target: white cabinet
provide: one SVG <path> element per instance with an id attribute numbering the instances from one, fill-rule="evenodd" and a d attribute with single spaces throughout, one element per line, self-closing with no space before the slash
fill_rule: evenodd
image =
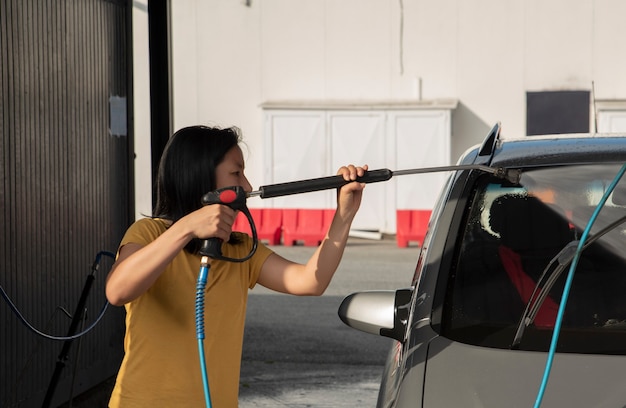
<path id="1" fill-rule="evenodd" d="M 368 164 L 371 170 L 386 168 L 395 170 L 446 165 L 450 163 L 451 112 L 457 104 L 453 100 L 443 103 L 404 103 L 400 104 L 382 103 L 355 104 L 345 103 L 323 104 L 299 103 L 270 103 L 264 104 L 264 185 L 334 175 L 339 167 L 346 164 Z M 431 209 L 445 179 L 445 173 L 396 177 L 387 182 L 373 183 L 367 186 L 361 208 L 353 224 L 353 229 L 394 233 L 396 229 L 396 209 Z M 306 209 L 335 207 L 335 191 L 318 192 L 274 198 L 266 205 L 275 208 L 299 208 Z"/>

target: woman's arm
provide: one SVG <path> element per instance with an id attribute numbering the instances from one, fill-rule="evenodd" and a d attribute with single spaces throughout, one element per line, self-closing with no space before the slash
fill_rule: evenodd
<path id="1" fill-rule="evenodd" d="M 135 243 L 129 243 L 120 248 L 117 259 L 107 277 L 106 288 L 106 295 L 109 302 L 114 305 L 122 305 L 135 299 L 149 289 L 172 260 L 187 244 L 191 239 L 199 237 L 205 238 L 214 237 L 227 241 L 236 215 L 235 211 L 226 206 L 218 205 L 209 205 L 202 208 L 182 218 L 170 226 L 167 230 L 151 243 L 145 246 Z"/>
<path id="2" fill-rule="evenodd" d="M 299 264 L 288 260 L 276 254 L 272 254 L 264 263 L 258 279 L 258 283 L 270 289 L 285 293 L 297 295 L 320 295 L 325 291 L 340 263 L 347 241 L 351 224 L 360 206 L 364 184 L 353 182 L 345 185 L 339 190 L 337 210 L 330 227 L 323 241 L 306 264 Z M 367 170 L 367 166 L 357 167 L 351 165 L 339 169 L 338 174 L 342 175 L 346 181 L 353 181 Z"/>

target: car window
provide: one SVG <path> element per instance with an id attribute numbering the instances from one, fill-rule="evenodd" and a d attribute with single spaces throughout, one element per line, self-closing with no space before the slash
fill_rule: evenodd
<path id="1" fill-rule="evenodd" d="M 534 311 L 532 323 L 525 327 L 518 347 L 527 350 L 548 350 L 553 328 L 570 262 L 575 252 L 576 244 L 606 189 L 619 170 L 619 165 L 609 164 L 530 169 L 523 171 L 520 183 L 515 185 L 490 176 L 481 177 L 468 203 L 465 226 L 447 284 L 441 330 L 443 335 L 460 342 L 498 348 L 510 348 L 527 305 L 543 291 L 544 299 Z M 580 257 L 566 307 L 558 349 L 565 352 L 622 354 L 626 353 L 626 250 L 626 181 L 620 182 L 595 222 L 588 239 L 589 244 Z"/>

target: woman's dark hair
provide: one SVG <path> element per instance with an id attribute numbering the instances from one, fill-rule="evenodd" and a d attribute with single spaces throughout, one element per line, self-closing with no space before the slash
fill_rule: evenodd
<path id="1" fill-rule="evenodd" d="M 239 129 L 234 127 L 223 129 L 201 126 L 191 126 L 179 130 L 172 135 L 167 144 L 161 157 L 156 182 L 157 202 L 152 216 L 162 218 L 175 222 L 190 213 L 202 207 L 201 197 L 208 192 L 216 189 L 216 168 L 223 160 L 227 152 L 232 148 L 238 145 L 241 140 Z M 199 240 L 194 239 L 184 248 L 193 253 L 197 252 L 200 244 Z"/>

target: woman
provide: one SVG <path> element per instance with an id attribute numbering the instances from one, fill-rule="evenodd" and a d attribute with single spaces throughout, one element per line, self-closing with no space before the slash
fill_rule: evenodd
<path id="1" fill-rule="evenodd" d="M 225 257 L 241 258 L 248 254 L 253 240 L 247 235 L 230 231 L 237 213 L 225 205 L 202 206 L 200 199 L 206 192 L 229 186 L 240 186 L 249 192 L 252 188 L 244 173 L 244 162 L 237 128 L 223 129 L 195 126 L 179 130 L 170 139 L 161 159 L 157 181 L 157 203 L 153 217 L 140 220 L 131 226 L 120 243 L 117 260 L 107 278 L 106 293 L 110 304 L 126 306 L 125 354 L 110 401 L 110 407 L 197 407 L 205 405 L 195 332 L 195 288 L 200 265 L 198 250 L 203 239 L 216 237 L 223 240 L 222 252 Z M 252 259 L 238 263 L 211 260 L 205 298 L 205 349 L 212 403 L 219 408 L 237 406 L 243 334 L 248 290 L 259 284 L 279 292 L 297 295 L 321 295 L 329 284 L 338 266 L 346 244 L 351 223 L 360 205 L 364 184 L 352 182 L 339 189 L 337 211 L 325 238 L 306 264 L 298 264 L 283 258 L 260 243 Z M 368 168 L 349 165 L 337 171 L 346 181 L 355 180 Z"/>

